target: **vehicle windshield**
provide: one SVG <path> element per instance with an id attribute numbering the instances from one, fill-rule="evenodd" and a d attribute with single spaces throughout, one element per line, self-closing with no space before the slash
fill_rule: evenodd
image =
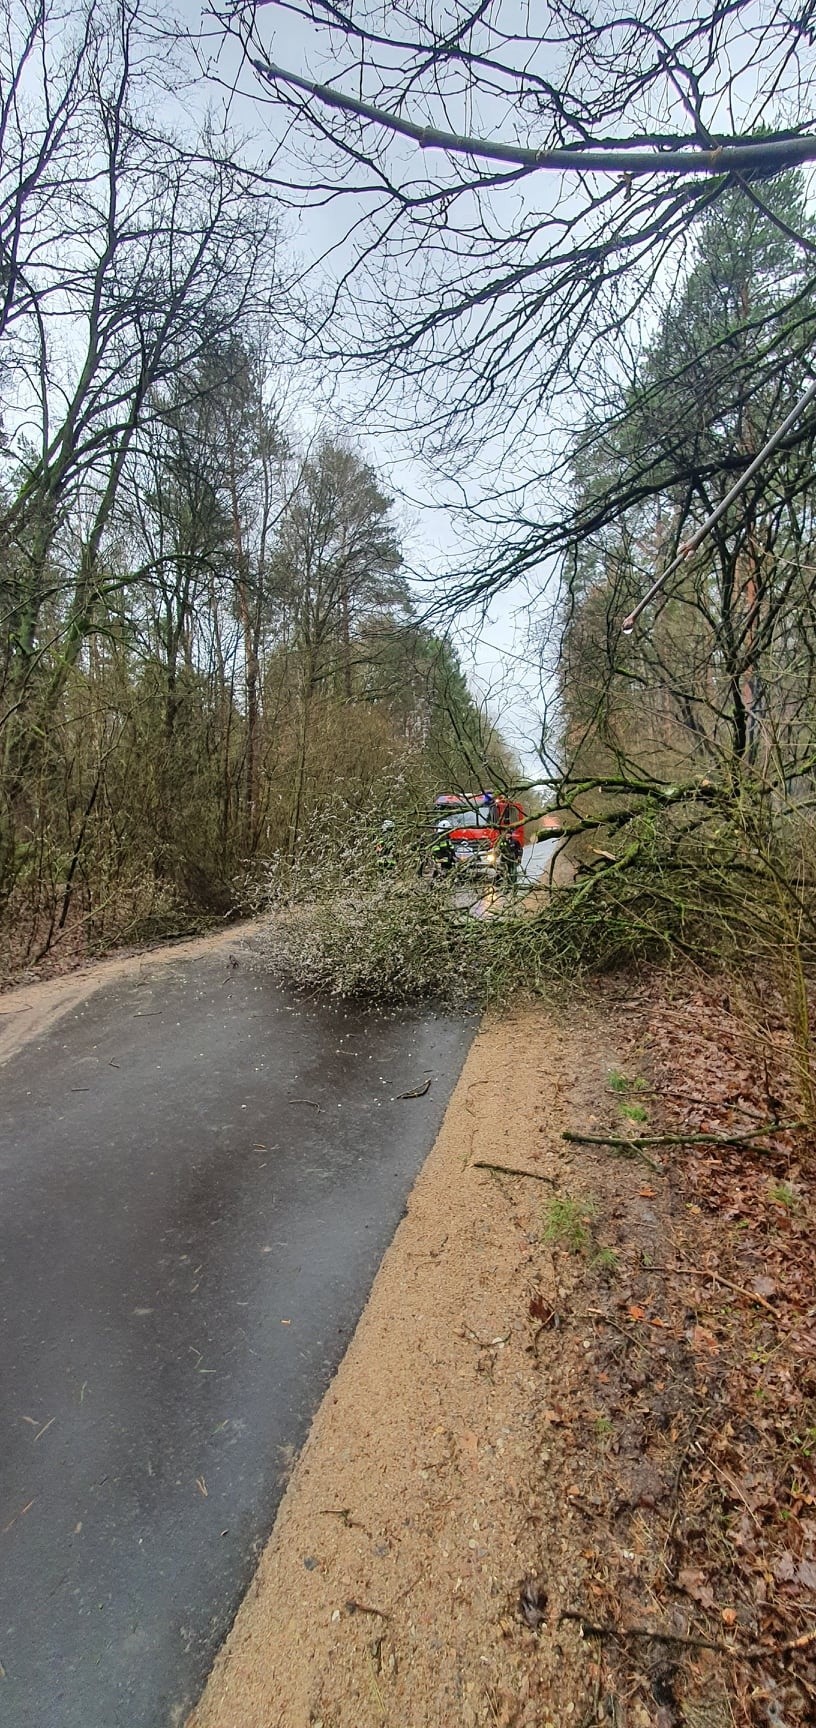
<path id="1" fill-rule="evenodd" d="M 490 810 L 488 806 L 478 806 L 464 805 L 455 810 L 450 810 L 436 823 L 436 832 L 446 832 L 456 829 L 490 826 Z"/>

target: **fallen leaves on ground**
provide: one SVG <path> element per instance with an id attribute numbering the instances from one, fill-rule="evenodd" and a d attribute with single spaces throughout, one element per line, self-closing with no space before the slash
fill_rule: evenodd
<path id="1" fill-rule="evenodd" d="M 598 1698 L 611 1686 L 622 1720 L 677 1725 L 704 1720 L 694 1710 L 714 1709 L 705 1721 L 793 1728 L 816 1719 L 816 1167 L 807 1136 L 780 1129 L 747 1146 L 678 1146 L 665 1166 L 666 1191 L 657 1204 L 669 1228 L 639 1227 L 634 1206 L 654 1198 L 653 1186 L 635 1188 L 628 1203 L 595 1218 L 617 1255 L 616 1273 L 604 1287 L 587 1266 L 591 1326 L 575 1325 L 561 1343 L 566 1384 L 559 1389 L 557 1426 L 551 1408 L 542 1415 L 564 1449 L 563 1468 L 581 1485 L 564 1500 L 581 1560 L 570 1605 L 597 1646 Z M 633 1074 L 650 1085 L 650 1130 L 723 1135 L 801 1115 L 781 1013 L 751 1037 L 716 983 L 668 999 L 658 979 L 625 1006 Z"/>

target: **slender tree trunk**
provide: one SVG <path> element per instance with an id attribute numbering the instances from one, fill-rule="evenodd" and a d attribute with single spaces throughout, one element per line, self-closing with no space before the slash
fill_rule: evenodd
<path id="1" fill-rule="evenodd" d="M 236 570 L 236 596 L 243 641 L 246 733 L 243 841 L 245 849 L 251 856 L 254 849 L 258 803 L 257 758 L 259 664 L 252 613 L 248 561 L 245 548 L 239 498 L 234 448 L 230 448 L 229 476 L 231 520 Z"/>
<path id="2" fill-rule="evenodd" d="M 351 701 L 353 693 L 352 686 L 351 652 L 350 601 L 348 587 L 344 581 L 341 593 L 341 642 L 344 694 L 347 700 Z"/>
<path id="3" fill-rule="evenodd" d="M 300 835 L 308 754 L 309 728 L 314 681 L 314 657 L 310 649 L 304 670 L 299 721 L 293 807 L 290 829 L 288 854 L 291 865 L 295 863 Z"/>

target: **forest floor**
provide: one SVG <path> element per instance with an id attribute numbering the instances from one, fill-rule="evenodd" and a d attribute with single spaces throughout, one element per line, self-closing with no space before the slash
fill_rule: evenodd
<path id="1" fill-rule="evenodd" d="M 596 1722 L 624 1728 L 721 1728 L 746 1723 L 786 1728 L 816 1720 L 816 1178 L 803 1133 L 775 1127 L 799 1116 L 782 1022 L 765 1003 L 761 1031 L 724 982 L 654 975 L 635 982 L 609 979 L 563 1009 L 538 1005 L 485 1026 L 473 1045 L 435 1147 L 421 1174 L 356 1334 L 292 1475 L 271 1540 L 190 1728 L 574 1728 Z M 648 1135 L 677 1136 L 677 1143 L 635 1144 Z"/>

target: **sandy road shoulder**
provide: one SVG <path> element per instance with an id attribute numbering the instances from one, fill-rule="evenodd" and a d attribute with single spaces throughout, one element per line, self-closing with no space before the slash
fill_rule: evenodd
<path id="1" fill-rule="evenodd" d="M 558 1483 L 554 1478 L 549 1513 L 532 1415 L 542 1389 L 542 1363 L 533 1351 L 530 1301 L 533 1279 L 539 1301 L 560 1300 L 553 1260 L 542 1273 L 541 1224 L 549 1184 L 474 1169 L 474 1160 L 521 1166 L 559 1181 L 572 1162 L 560 1136 L 611 1060 L 601 1023 L 571 1024 L 569 1035 L 540 1007 L 482 1030 L 471 1049 L 435 1147 L 426 1162 L 347 1355 L 321 1407 L 288 1489 L 267 1549 L 189 1728 L 359 1728 L 386 1722 L 405 1728 L 452 1728 L 452 1724 L 568 1722 L 587 1695 L 587 1648 L 572 1627 L 538 1639 L 515 1619 L 520 1583 L 539 1570 L 543 1533 L 551 1571 L 568 1589 L 571 1557 L 558 1532 Z"/>

